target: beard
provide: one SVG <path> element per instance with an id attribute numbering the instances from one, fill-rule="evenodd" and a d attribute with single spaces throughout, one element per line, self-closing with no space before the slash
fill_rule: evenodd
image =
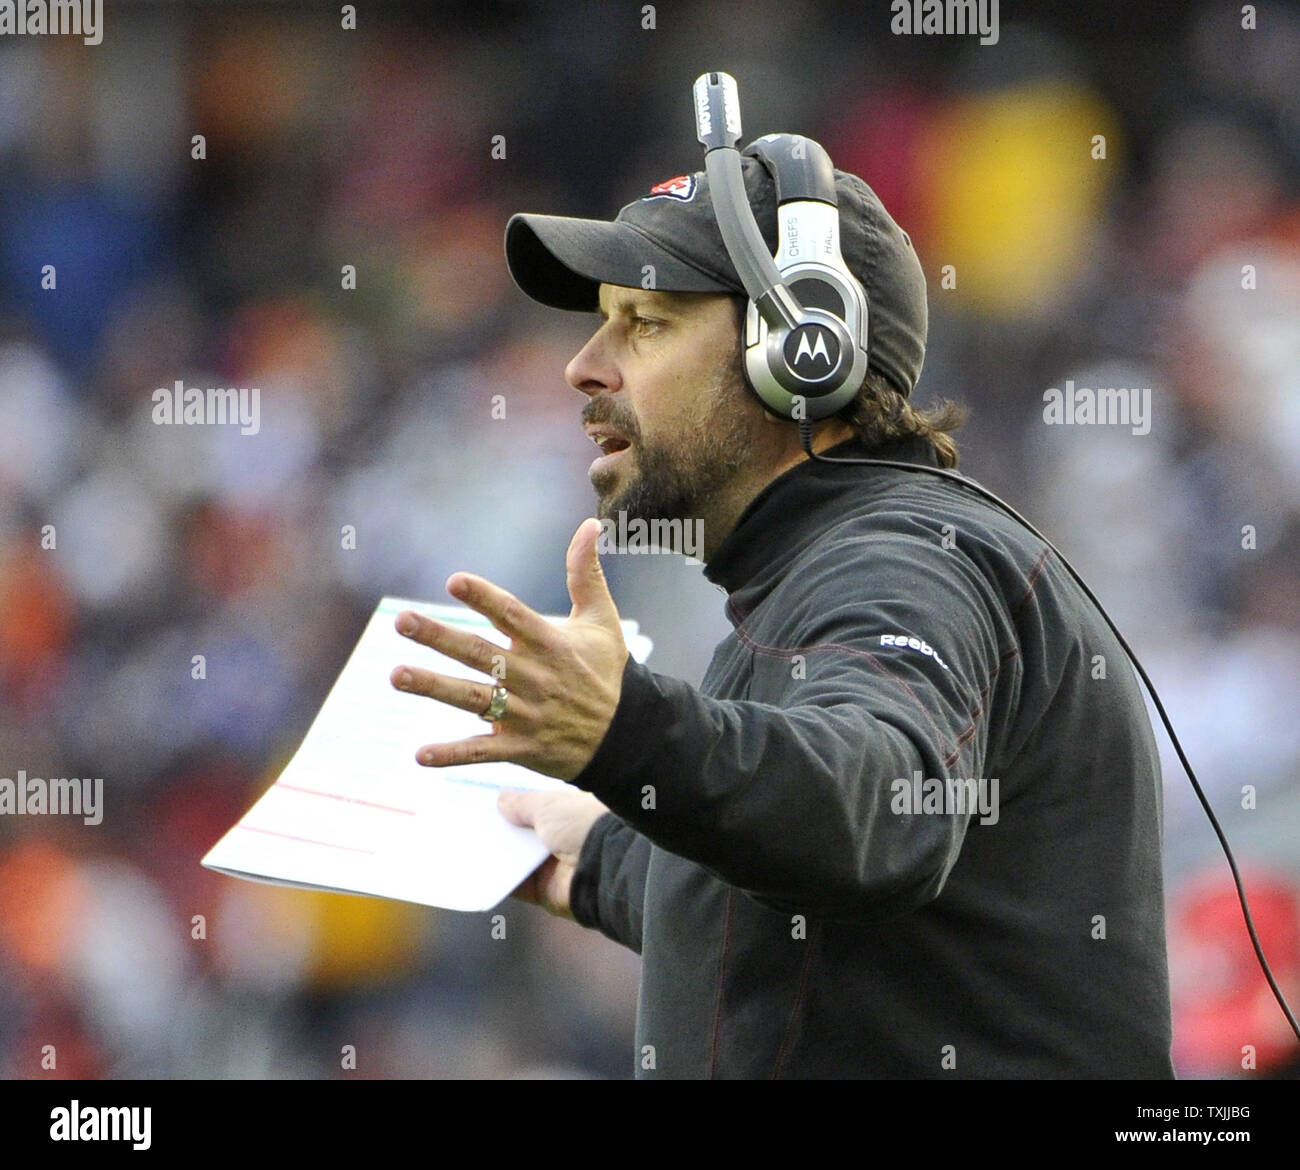
<path id="1" fill-rule="evenodd" d="M 682 425 L 673 436 L 647 440 L 630 408 L 603 395 L 590 399 L 583 410 L 583 423 L 612 423 L 627 439 L 635 465 L 629 482 L 618 492 L 615 487 L 620 472 L 611 469 L 592 478 L 598 501 L 597 516 L 603 520 L 616 519 L 621 512 L 630 520 L 712 522 L 715 501 L 751 464 L 756 440 L 742 407 L 746 391 L 733 358 L 700 395 L 697 408 L 683 413 Z"/>

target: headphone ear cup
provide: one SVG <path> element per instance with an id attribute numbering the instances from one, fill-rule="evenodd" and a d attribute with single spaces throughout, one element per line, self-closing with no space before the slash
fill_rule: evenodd
<path id="1" fill-rule="evenodd" d="M 794 421 L 793 405 L 790 396 L 775 379 L 767 354 L 772 331 L 762 322 L 756 304 L 751 300 L 747 302 L 741 337 L 742 344 L 741 359 L 742 377 L 747 388 L 768 412 L 778 418 L 788 421 Z"/>
<path id="2" fill-rule="evenodd" d="M 830 418 L 855 398 L 868 372 L 866 294 L 841 253 L 836 174 L 829 157 L 819 143 L 788 135 L 766 135 L 745 149 L 770 173 L 775 187 L 778 224 L 777 253 L 771 258 L 776 271 L 760 281 L 767 299 L 782 285 L 786 304 L 778 312 L 764 301 L 763 317 L 752 299 L 747 299 L 744 344 L 744 380 L 766 409 L 778 417 L 797 422 Z M 734 237 L 745 234 L 734 220 L 737 215 L 753 229 L 744 247 L 768 251 L 743 192 L 732 192 L 730 198 L 714 206 L 721 225 L 725 210 Z M 741 281 L 753 292 L 752 281 Z"/>
<path id="3" fill-rule="evenodd" d="M 813 295 L 828 306 L 815 305 L 812 295 L 804 305 L 804 320 L 793 329 L 767 326 L 752 300 L 747 307 L 743 344 L 745 383 L 769 412 L 788 421 L 820 421 L 839 412 L 854 399 L 866 376 L 867 355 L 849 324 L 831 307 L 840 308 L 854 293 L 846 288 L 841 291 L 831 280 L 803 278 L 802 284 L 819 286 L 823 291 Z M 848 316 L 856 323 L 863 319 L 856 304 Z"/>
<path id="4" fill-rule="evenodd" d="M 846 319 L 848 308 L 845 303 L 845 292 L 835 284 L 819 275 L 805 274 L 794 278 L 789 284 L 790 290 L 804 308 L 818 308 L 842 320 Z"/>

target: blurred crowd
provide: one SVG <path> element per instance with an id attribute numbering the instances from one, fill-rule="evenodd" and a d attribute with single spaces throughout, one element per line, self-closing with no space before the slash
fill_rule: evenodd
<path id="1" fill-rule="evenodd" d="M 607 217 L 659 180 L 700 166 L 687 89 L 701 70 L 724 67 L 740 80 L 747 135 L 797 129 L 871 184 L 916 243 L 930 282 L 930 346 L 916 400 L 951 396 L 971 407 L 960 463 L 1052 536 L 1103 599 L 1151 675 L 1257 896 L 1260 935 L 1293 1002 L 1300 999 L 1300 108 L 1300 17 L 1278 8 L 1250 32 L 1233 6 L 1188 6 L 1175 18 L 1061 23 L 1045 5 L 1003 16 L 1000 41 L 890 36 L 888 9 L 751 3 L 746 20 L 720 31 L 704 1 L 661 6 L 654 30 L 610 5 L 445 4 L 428 17 L 372 8 L 353 32 L 319 6 L 127 6 L 107 12 L 102 46 L 52 36 L 0 43 L 0 775 L 104 777 L 104 819 L 0 816 L 0 1075 L 8 1077 L 629 1077 L 638 958 L 595 934 L 513 903 L 502 940 L 483 916 L 240 882 L 200 868 L 199 859 L 284 767 L 382 594 L 440 601 L 450 571 L 482 572 L 545 612 L 567 611 L 563 549 L 591 505 L 581 404 L 562 372 L 596 319 L 539 309 L 515 289 L 503 264 L 502 229 L 515 210 Z M 1167 879 L 1177 1067 L 1183 1076 L 1295 1075 L 1298 1050 L 1256 967 L 1219 846 L 1161 728 Z M 656 641 L 652 667 L 697 682 L 726 626 L 719 593 L 679 558 L 608 558 L 619 608 Z M 155 424 L 152 393 L 180 380 L 188 387 L 260 387 L 261 429 Z M 1066 384 L 1150 388 L 1151 427 L 1049 424 L 1042 395 Z"/>

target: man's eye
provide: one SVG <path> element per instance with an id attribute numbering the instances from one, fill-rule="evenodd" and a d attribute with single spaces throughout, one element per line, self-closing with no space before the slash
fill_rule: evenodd
<path id="1" fill-rule="evenodd" d="M 632 321 L 633 326 L 638 332 L 645 333 L 654 331 L 659 327 L 660 322 L 656 320 L 640 316 L 633 316 Z"/>

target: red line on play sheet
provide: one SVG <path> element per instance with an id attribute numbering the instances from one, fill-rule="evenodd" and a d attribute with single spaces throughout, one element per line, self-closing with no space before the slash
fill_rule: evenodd
<path id="1" fill-rule="evenodd" d="M 246 830 L 311 844 L 370 855 L 374 856 L 374 851 L 366 850 L 339 844 L 306 838 L 248 825 L 242 824 L 235 827 Z"/>
<path id="2" fill-rule="evenodd" d="M 320 796 L 338 800 L 353 804 L 363 805 L 387 811 L 391 811 L 407 815 L 416 815 L 415 810 L 400 808 L 345 796 L 338 794 L 308 789 L 298 786 L 277 782 L 275 787 L 287 789 L 307 794 Z"/>

